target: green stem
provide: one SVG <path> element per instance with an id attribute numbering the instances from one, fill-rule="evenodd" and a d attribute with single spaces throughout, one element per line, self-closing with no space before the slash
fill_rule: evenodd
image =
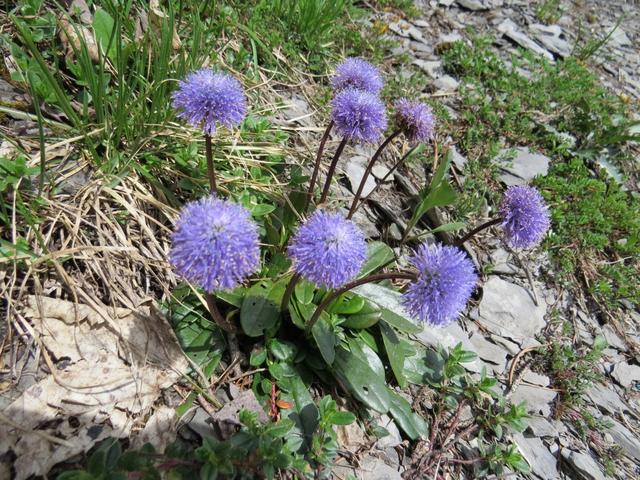
<path id="1" fill-rule="evenodd" d="M 313 193 L 317 179 L 325 147 L 327 141 L 334 124 L 333 120 L 331 120 L 326 129 L 321 139 L 319 147 L 317 152 L 313 172 L 309 184 L 307 197 L 303 212 L 307 211 L 309 204 L 313 196 Z"/>
<path id="2" fill-rule="evenodd" d="M 370 174 L 375 163 L 384 150 L 391 142 L 391 141 L 401 133 L 401 130 L 397 130 L 392 133 L 380 146 L 375 153 L 369 162 L 366 168 L 362 178 L 353 199 L 351 207 L 348 214 L 346 218 L 349 219 L 352 217 L 356 210 L 357 205 L 368 178 Z"/>
<path id="3" fill-rule="evenodd" d="M 335 153 L 328 172 L 327 175 L 320 201 L 321 204 L 325 202 L 328 196 L 331 184 L 331 181 L 336 169 L 337 163 L 346 145 L 348 139 L 346 136 L 341 142 L 338 147 Z"/>
<path id="4" fill-rule="evenodd" d="M 499 223 L 503 220 L 501 219 L 503 218 L 497 217 L 486 222 L 473 229 L 466 234 L 455 242 L 454 245 L 458 247 L 462 246 L 468 240 L 481 231 Z"/>
<path id="5" fill-rule="evenodd" d="M 205 148 L 206 154 L 208 175 L 210 187 L 210 192 L 215 195 L 217 192 L 216 174 L 213 160 L 212 145 L 212 140 L 210 135 L 205 134 Z"/>
<path id="6" fill-rule="evenodd" d="M 300 275 L 296 273 L 292 277 L 289 282 L 284 293 L 280 309 L 283 313 L 288 307 L 291 298 L 295 288 L 301 277 Z"/>

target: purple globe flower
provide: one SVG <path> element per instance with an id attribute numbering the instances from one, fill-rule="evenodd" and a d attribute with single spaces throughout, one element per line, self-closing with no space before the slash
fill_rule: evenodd
<path id="1" fill-rule="evenodd" d="M 530 248 L 536 246 L 543 238 L 550 226 L 549 212 L 542 196 L 536 188 L 528 186 L 510 186 L 503 196 L 500 211 L 502 219 L 502 225 L 505 231 L 507 244 L 516 248 Z"/>
<path id="2" fill-rule="evenodd" d="M 258 269 L 260 257 L 257 228 L 248 211 L 243 207 L 228 200 L 222 200 L 213 195 L 185 205 L 180 213 L 172 239 L 172 247 L 169 255 L 171 263 L 182 277 L 209 292 L 234 288 Z"/>
<path id="3" fill-rule="evenodd" d="M 409 259 L 417 270 L 417 280 L 409 285 L 403 296 L 402 302 L 410 315 L 433 326 L 444 326 L 452 322 L 460 313 L 464 309 L 477 282 L 477 278 L 473 264 L 467 255 L 457 248 L 452 246 L 433 245 L 421 244 Z"/>
<path id="4" fill-rule="evenodd" d="M 331 78 L 331 85 L 336 93 L 346 89 L 355 89 L 365 91 L 375 95 L 379 94 L 383 86 L 383 82 L 378 69 L 368 62 L 360 58 L 355 58 L 351 57 L 346 59 L 336 67 L 335 75 Z"/>
<path id="5" fill-rule="evenodd" d="M 359 90 L 349 89 L 339 93 L 332 102 L 332 118 L 339 133 L 348 138 L 360 142 L 373 143 L 379 140 L 387 125 L 386 111 L 383 103 L 376 95 Z"/>
<path id="6" fill-rule="evenodd" d="M 245 96 L 241 84 L 233 77 L 225 73 L 217 73 L 210 69 L 203 69 L 190 73 L 184 80 L 179 82 L 179 86 L 172 96 L 172 107 L 177 110 L 178 117 L 195 127 L 201 127 L 204 133 L 212 136 L 216 130 L 216 124 L 219 123 L 228 128 L 238 125 L 243 121 L 247 109 Z"/>
<path id="7" fill-rule="evenodd" d="M 363 234 L 352 221 L 346 219 L 339 213 L 333 213 L 316 210 L 312 216 L 303 224 L 299 228 L 290 243 L 288 253 L 293 261 L 293 267 L 294 271 L 309 281 L 320 287 L 335 288 L 342 286 L 354 278 L 360 270 L 366 258 L 367 248 Z"/>
<path id="8" fill-rule="evenodd" d="M 405 135 L 410 142 L 422 142 L 432 138 L 435 126 L 435 119 L 430 107 L 423 103 L 409 101 L 408 99 L 402 98 L 396 102 L 396 114 L 395 119 L 398 128 L 403 131 Z"/>

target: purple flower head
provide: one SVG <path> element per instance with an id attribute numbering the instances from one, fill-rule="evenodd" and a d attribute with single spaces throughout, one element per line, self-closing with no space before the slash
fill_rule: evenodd
<path id="1" fill-rule="evenodd" d="M 517 248 L 530 248 L 536 246 L 543 238 L 550 226 L 549 211 L 540 193 L 536 188 L 528 186 L 510 186 L 504 194 L 500 208 L 500 212 L 502 219 L 502 225 L 505 231 L 507 243 L 511 246 Z"/>
<path id="2" fill-rule="evenodd" d="M 360 142 L 373 143 L 379 140 L 387 125 L 387 121 L 385 107 L 381 100 L 374 94 L 354 89 L 349 89 L 338 93 L 332 102 L 332 118 L 339 133 L 348 138 Z"/>
<path id="3" fill-rule="evenodd" d="M 251 219 L 248 211 L 243 207 L 228 200 L 218 199 L 215 195 L 186 204 L 181 211 L 172 238 L 172 245 L 169 257 L 172 265 L 182 277 L 209 292 L 234 288 L 258 269 L 260 256 L 257 227 Z"/>
<path id="4" fill-rule="evenodd" d="M 409 285 L 403 296 L 402 302 L 410 315 L 433 326 L 444 326 L 452 322 L 460 313 L 464 309 L 477 282 L 477 278 L 473 264 L 467 255 L 454 246 L 430 245 L 425 244 L 419 246 L 408 260 L 417 268 L 417 280 Z"/>
<path id="5" fill-rule="evenodd" d="M 367 248 L 363 234 L 352 221 L 346 219 L 339 213 L 333 213 L 316 210 L 312 216 L 303 224 L 299 227 L 288 248 L 288 254 L 292 258 L 294 271 L 319 287 L 336 288 L 342 286 L 354 278 L 359 272 L 366 258 Z"/>
<path id="6" fill-rule="evenodd" d="M 378 69 L 368 62 L 360 58 L 355 58 L 351 57 L 346 59 L 336 67 L 335 75 L 331 78 L 331 85 L 336 93 L 346 89 L 355 89 L 365 91 L 375 95 L 379 94 L 383 86 L 383 82 Z"/>
<path id="7" fill-rule="evenodd" d="M 217 122 L 228 128 L 235 126 L 241 123 L 245 117 L 247 108 L 244 94 L 241 84 L 233 77 L 225 73 L 217 73 L 210 69 L 205 68 L 188 74 L 185 80 L 179 81 L 178 89 L 172 94 L 172 106 L 177 112 L 178 117 L 195 127 L 201 127 L 205 134 L 211 135 L 215 134 Z"/>
<path id="8" fill-rule="evenodd" d="M 432 138 L 435 126 L 435 119 L 430 107 L 423 103 L 409 101 L 408 99 L 402 98 L 396 102 L 396 123 L 398 128 L 403 131 L 405 135 L 410 142 L 422 142 Z"/>

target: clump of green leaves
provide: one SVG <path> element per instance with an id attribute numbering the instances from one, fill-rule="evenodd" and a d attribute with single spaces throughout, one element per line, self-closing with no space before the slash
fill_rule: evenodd
<path id="1" fill-rule="evenodd" d="M 574 159 L 566 163 L 555 165 L 546 177 L 538 179 L 537 183 L 550 206 L 553 226 L 550 236 L 546 243 L 559 268 L 561 278 L 566 281 L 574 277 L 587 279 L 591 294 L 609 307 L 615 307 L 623 298 L 634 304 L 640 303 L 640 259 L 638 254 L 640 234 L 640 202 L 637 198 L 622 190 L 615 182 L 602 180 L 594 176 L 580 159 Z"/>
<path id="2" fill-rule="evenodd" d="M 541 22 L 547 24 L 551 24 L 555 23 L 559 20 L 562 15 L 563 11 L 560 0 L 539 0 L 535 10 L 535 14 L 537 19 Z"/>
<path id="3" fill-rule="evenodd" d="M 579 407 L 582 403 L 585 392 L 596 382 L 603 378 L 596 363 L 600 360 L 603 351 L 607 346 L 607 342 L 601 337 L 596 337 L 590 348 L 586 349 L 578 349 L 573 345 L 554 342 L 548 352 L 547 362 L 554 385 L 559 391 L 560 404 L 557 413 L 562 414 L 566 408 L 572 408 Z"/>

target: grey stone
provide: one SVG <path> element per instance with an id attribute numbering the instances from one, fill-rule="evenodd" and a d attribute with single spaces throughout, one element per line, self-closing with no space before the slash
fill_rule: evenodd
<path id="1" fill-rule="evenodd" d="M 591 455 L 563 449 L 561 453 L 563 458 L 572 466 L 576 473 L 580 475 L 580 478 L 587 480 L 606 480 L 606 479 L 599 464 L 593 458 Z"/>
<path id="2" fill-rule="evenodd" d="M 550 381 L 549 377 L 537 373 L 530 370 L 528 370 L 523 377 L 521 381 L 534 385 L 539 386 L 546 387 L 550 385 Z"/>
<path id="3" fill-rule="evenodd" d="M 389 23 L 389 29 L 396 34 L 403 37 L 407 38 L 411 38 L 417 41 L 424 41 L 424 39 L 421 31 L 414 26 L 403 20 L 397 22 L 393 22 Z"/>
<path id="4" fill-rule="evenodd" d="M 502 6 L 505 0 L 457 0 L 457 4 L 461 7 L 474 11 L 481 11 L 488 10 Z"/>
<path id="5" fill-rule="evenodd" d="M 550 159 L 543 155 L 530 152 L 528 148 L 524 147 L 515 148 L 515 157 L 511 159 L 510 156 L 512 149 L 505 149 L 500 152 L 496 158 L 503 173 L 500 175 L 500 179 L 508 186 L 517 185 L 525 185 L 539 175 L 546 175 L 549 167 Z"/>
<path id="6" fill-rule="evenodd" d="M 435 79 L 442 76 L 442 61 L 427 61 L 420 59 L 415 59 L 412 63 L 418 67 L 426 73 L 432 78 Z"/>
<path id="7" fill-rule="evenodd" d="M 383 437 L 378 440 L 375 444 L 376 447 L 383 449 L 386 447 L 394 447 L 401 444 L 403 440 L 399 430 L 394 421 L 388 416 L 385 414 L 380 416 L 377 420 L 377 424 L 382 427 L 386 429 L 389 433 L 389 435 Z"/>
<path id="8" fill-rule="evenodd" d="M 612 437 L 616 444 L 620 446 L 631 459 L 640 460 L 640 442 L 634 433 L 633 433 L 624 426 L 615 420 L 609 417 L 602 417 L 613 425 L 607 431 Z"/>
<path id="9" fill-rule="evenodd" d="M 559 432 L 557 428 L 544 417 L 533 415 L 526 420 L 527 426 L 527 430 L 537 437 L 557 437 Z"/>
<path id="10" fill-rule="evenodd" d="M 454 145 L 451 149 L 452 153 L 452 160 L 454 164 L 458 169 L 458 170 L 463 171 L 465 166 L 467 162 L 467 158 L 465 157 L 457 151 L 457 150 Z"/>
<path id="11" fill-rule="evenodd" d="M 385 166 L 380 164 L 376 164 L 372 169 L 372 172 L 373 176 L 380 180 L 384 178 L 389 174 L 390 170 L 389 168 Z M 390 181 L 391 179 L 391 175 L 389 175 L 385 181 Z"/>
<path id="12" fill-rule="evenodd" d="M 634 46 L 625 31 L 619 26 L 618 26 L 612 34 L 609 40 L 608 44 L 613 47 Z M 607 29 L 607 34 L 615 26 L 613 25 Z"/>
<path id="13" fill-rule="evenodd" d="M 606 323 L 602 328 L 602 332 L 608 344 L 613 347 L 620 351 L 625 352 L 629 349 L 623 339 L 622 340 L 611 326 Z"/>
<path id="14" fill-rule="evenodd" d="M 625 388 L 629 388 L 633 386 L 638 382 L 640 382 L 640 366 L 632 365 L 625 363 L 617 363 L 615 366 L 611 375 L 618 383 Z"/>
<path id="15" fill-rule="evenodd" d="M 617 413 L 629 411 L 629 407 L 621 400 L 619 395 L 614 391 L 600 384 L 594 384 L 586 393 L 586 394 L 594 405 L 602 410 L 612 413 Z"/>
<path id="16" fill-rule="evenodd" d="M 529 29 L 533 35 L 545 48 L 563 58 L 570 56 L 572 49 L 571 45 L 562 37 L 563 34 L 560 26 L 556 25 L 530 24 Z"/>
<path id="17" fill-rule="evenodd" d="M 345 173 L 351 186 L 351 191 L 355 193 L 357 190 L 363 178 L 365 171 L 365 166 L 353 159 L 348 162 L 345 168 Z M 376 183 L 373 177 L 370 174 L 365 182 L 364 188 L 361 194 L 361 198 L 365 197 L 371 193 L 375 187 Z"/>
<path id="18" fill-rule="evenodd" d="M 480 333 L 473 333 L 469 339 L 474 347 L 474 350 L 478 355 L 482 359 L 493 364 L 495 364 L 500 368 L 494 369 L 498 372 L 503 372 L 506 365 L 506 357 L 508 352 L 501 346 L 495 344 L 487 340 Z"/>
<path id="19" fill-rule="evenodd" d="M 528 438 L 518 432 L 512 435 L 515 443 L 523 456 L 530 466 L 533 473 L 544 480 L 556 480 L 559 476 L 557 469 L 557 460 L 550 452 L 543 442 L 539 438 L 533 437 Z"/>
<path id="20" fill-rule="evenodd" d="M 520 352 L 521 348 L 519 344 L 495 334 L 490 334 L 491 340 L 498 344 L 502 345 L 507 351 L 507 352 L 513 356 Z"/>
<path id="21" fill-rule="evenodd" d="M 492 267 L 492 273 L 499 274 L 503 274 L 512 275 L 517 274 L 520 270 L 517 266 L 510 262 L 509 261 L 511 254 L 502 248 L 498 248 L 491 253 L 490 256 Z"/>
<path id="22" fill-rule="evenodd" d="M 458 343 L 462 343 L 464 349 L 470 351 L 474 351 L 474 346 L 467 335 L 458 323 L 454 322 L 445 327 L 437 328 L 426 328 L 416 336 L 424 343 L 435 348 L 442 346 L 446 348 L 454 348 Z M 466 369 L 478 373 L 483 369 L 481 363 L 477 358 L 471 362 L 463 364 Z"/>
<path id="23" fill-rule="evenodd" d="M 545 326 L 544 316 L 546 312 L 546 307 L 542 301 L 536 306 L 530 293 L 522 287 L 506 281 L 496 276 L 491 276 L 483 287 L 483 296 L 479 306 L 479 322 L 491 332 L 497 335 L 512 339 L 519 343 L 532 338 Z"/>
<path id="24" fill-rule="evenodd" d="M 438 91 L 449 92 L 456 91 L 460 83 L 452 77 L 448 75 L 444 75 L 439 77 L 434 80 L 433 84 Z"/>
<path id="25" fill-rule="evenodd" d="M 283 112 L 283 115 L 287 123 L 297 123 L 304 126 L 311 126 L 315 124 L 312 118 L 312 112 L 308 103 L 304 97 L 300 95 L 295 94 L 285 100 L 287 107 Z"/>
<path id="26" fill-rule="evenodd" d="M 553 55 L 521 31 L 517 25 L 511 20 L 507 18 L 497 27 L 498 31 L 518 45 L 533 52 L 546 57 L 550 60 L 553 60 Z"/>
<path id="27" fill-rule="evenodd" d="M 545 417 L 549 417 L 551 413 L 551 405 L 558 393 L 548 388 L 533 385 L 519 384 L 511 396 L 511 402 L 515 404 L 523 402 L 526 404 L 527 410 L 529 413 L 533 413 L 541 415 Z"/>
<path id="28" fill-rule="evenodd" d="M 358 478 L 362 480 L 402 480 L 400 472 L 395 468 L 388 465 L 381 460 L 370 455 L 367 455 L 360 463 L 360 467 L 358 470 Z"/>

